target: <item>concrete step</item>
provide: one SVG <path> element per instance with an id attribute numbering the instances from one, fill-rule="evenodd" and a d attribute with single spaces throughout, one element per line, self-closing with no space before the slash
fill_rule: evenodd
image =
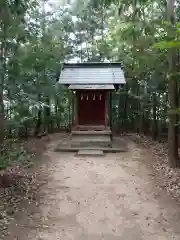
<path id="1" fill-rule="evenodd" d="M 86 131 L 89 130 L 95 130 L 99 131 L 108 129 L 109 131 L 109 128 L 103 125 L 77 125 L 74 130 Z"/>
<path id="2" fill-rule="evenodd" d="M 111 139 L 110 135 L 72 135 L 71 146 L 72 147 L 97 147 L 95 146 L 102 147 L 111 147 L 112 145 Z"/>
<path id="3" fill-rule="evenodd" d="M 97 141 L 100 142 L 98 141 L 102 142 L 100 141 L 105 142 L 111 142 L 111 138 L 110 135 L 102 135 L 96 134 L 98 135 L 84 135 L 86 136 L 82 135 L 72 135 L 72 141 L 87 142 L 95 142 Z"/>
<path id="4" fill-rule="evenodd" d="M 113 133 L 109 130 L 103 130 L 99 131 L 90 130 L 86 131 L 72 131 L 72 135 L 110 135 Z"/>
<path id="5" fill-rule="evenodd" d="M 104 156 L 104 154 L 102 150 L 88 150 L 84 149 L 86 150 L 79 150 L 77 154 L 79 156 Z"/>
<path id="6" fill-rule="evenodd" d="M 104 142 L 98 141 L 94 142 L 96 141 L 90 142 L 82 142 L 74 141 L 72 142 L 71 143 L 71 147 L 74 148 L 87 148 L 89 147 L 94 148 L 98 147 L 96 148 L 103 147 L 110 147 L 108 148 L 112 147 L 112 146 L 111 142 Z"/>

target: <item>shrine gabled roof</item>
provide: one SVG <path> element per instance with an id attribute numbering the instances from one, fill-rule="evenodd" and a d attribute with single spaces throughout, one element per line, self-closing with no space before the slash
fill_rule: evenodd
<path id="1" fill-rule="evenodd" d="M 96 85 L 101 84 L 105 85 L 108 84 L 125 84 L 125 79 L 121 64 L 119 63 L 102 63 L 104 62 L 96 63 L 91 63 L 87 62 L 89 63 L 72 63 L 64 64 L 60 75 L 59 82 L 61 84 L 67 85 L 72 84 L 78 85 L 79 84 L 83 85 L 87 84 L 89 85 L 94 84 Z"/>

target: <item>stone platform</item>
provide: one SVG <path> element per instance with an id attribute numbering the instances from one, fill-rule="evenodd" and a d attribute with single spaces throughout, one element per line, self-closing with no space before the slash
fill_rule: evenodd
<path id="1" fill-rule="evenodd" d="M 125 141 L 120 137 L 113 137 L 111 140 L 111 136 L 107 132 L 104 136 L 102 132 L 97 135 L 93 132 L 90 132 L 90 134 L 87 138 L 87 133 L 83 132 L 79 136 L 79 132 L 74 132 L 75 137 L 71 134 L 67 135 L 67 134 L 62 137 L 62 139 L 59 139 L 59 144 L 55 149 L 55 151 L 60 152 L 72 152 L 77 153 L 80 151 L 86 152 L 93 151 L 97 151 L 95 150 L 101 151 L 104 153 L 111 153 L 124 152 L 128 150 Z M 97 138 L 93 138 L 94 134 L 95 135 L 99 137 L 97 142 Z"/>

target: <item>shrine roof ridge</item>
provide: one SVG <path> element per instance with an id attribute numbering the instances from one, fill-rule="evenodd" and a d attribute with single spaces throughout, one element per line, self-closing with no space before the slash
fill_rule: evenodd
<path id="1" fill-rule="evenodd" d="M 117 67 L 122 69 L 123 67 L 121 63 L 119 62 L 84 62 L 82 63 L 63 63 L 63 69 L 66 68 L 92 68 L 90 67 L 95 68 L 105 68 L 110 67 L 115 68 Z"/>

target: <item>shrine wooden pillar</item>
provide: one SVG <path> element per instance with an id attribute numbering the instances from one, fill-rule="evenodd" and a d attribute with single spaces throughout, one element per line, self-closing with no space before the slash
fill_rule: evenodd
<path id="1" fill-rule="evenodd" d="M 78 116 L 77 111 L 78 113 L 77 107 L 78 109 L 77 102 L 77 93 L 76 92 L 72 92 L 72 98 L 71 102 L 72 110 L 72 127 L 76 127 L 78 124 Z"/>
<path id="2" fill-rule="evenodd" d="M 109 123 L 111 131 L 112 131 L 112 93 L 110 90 L 109 95 Z"/>
<path id="3" fill-rule="evenodd" d="M 72 112 L 72 95 L 69 91 L 68 93 L 68 113 L 69 111 L 68 116 L 68 130 L 71 131 L 72 127 L 72 114 L 71 116 Z"/>
<path id="4" fill-rule="evenodd" d="M 74 93 L 72 92 L 71 107 L 72 105 L 72 117 L 71 115 L 72 119 L 72 127 L 74 127 Z"/>
<path id="5" fill-rule="evenodd" d="M 105 94 L 105 98 L 104 111 L 104 123 L 106 129 L 107 126 L 107 103 L 108 95 L 106 91 Z"/>
<path id="6" fill-rule="evenodd" d="M 78 94 L 76 90 L 74 97 L 74 126 L 77 126 L 78 124 L 78 98 L 77 94 Z"/>

